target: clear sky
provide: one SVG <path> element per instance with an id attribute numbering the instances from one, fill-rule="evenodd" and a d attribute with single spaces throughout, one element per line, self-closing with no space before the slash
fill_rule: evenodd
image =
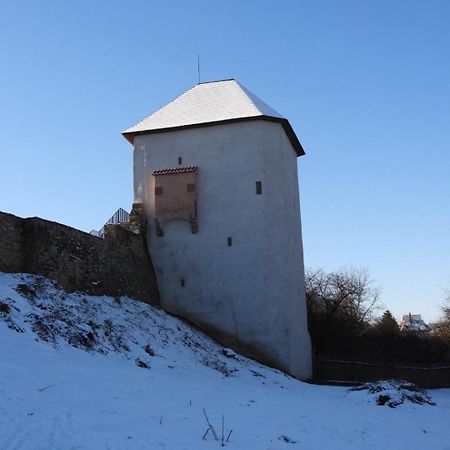
<path id="1" fill-rule="evenodd" d="M 202 81 L 233 77 L 289 119 L 307 152 L 299 161 L 305 261 L 306 266 L 335 270 L 345 266 L 366 267 L 382 289 L 382 303 L 398 318 L 405 313 L 421 313 L 426 320 L 435 320 L 450 280 L 450 0 L 254 1 L 40 1 L 0 1 L 0 122 L 0 210 L 23 216 L 39 216 L 87 231 L 100 228 L 119 206 L 129 210 L 132 202 L 132 148 L 119 133 L 198 82 L 196 55 L 200 53 Z"/>

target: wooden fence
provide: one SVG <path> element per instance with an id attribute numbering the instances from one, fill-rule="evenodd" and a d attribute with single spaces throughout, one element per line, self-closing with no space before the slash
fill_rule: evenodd
<path id="1" fill-rule="evenodd" d="M 450 366 L 439 366 L 423 365 L 411 367 L 407 366 L 366 363 L 362 362 L 314 358 L 313 362 L 314 374 L 314 381 L 322 383 L 357 383 L 387 379 L 407 380 L 423 388 L 439 388 L 450 387 Z"/>

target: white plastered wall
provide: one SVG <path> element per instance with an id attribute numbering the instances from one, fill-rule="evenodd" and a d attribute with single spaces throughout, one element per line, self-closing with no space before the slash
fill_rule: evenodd
<path id="1" fill-rule="evenodd" d="M 137 136 L 135 140 L 134 161 L 135 202 L 144 202 L 149 224 L 148 237 L 149 247 L 158 280 L 162 304 L 165 309 L 201 324 L 206 324 L 250 347 L 257 348 L 267 362 L 299 378 L 306 379 L 311 377 L 311 351 L 307 323 L 304 290 L 304 275 L 296 155 L 280 123 L 257 120 Z M 178 157 L 182 157 L 182 166 L 198 166 L 198 233 L 192 234 L 188 221 L 174 221 L 164 224 L 164 237 L 156 236 L 154 224 L 154 178 L 152 172 L 158 169 L 178 167 Z M 262 195 L 256 195 L 256 181 L 262 181 Z M 232 247 L 227 244 L 228 236 L 232 238 Z M 186 284 L 181 287 L 181 278 Z"/>

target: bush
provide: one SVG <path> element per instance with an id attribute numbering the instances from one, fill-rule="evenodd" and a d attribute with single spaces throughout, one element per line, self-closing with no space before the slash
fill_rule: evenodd
<path id="1" fill-rule="evenodd" d="M 10 312 L 10 306 L 6 303 L 0 302 L 0 314 L 5 316 L 9 314 Z"/>

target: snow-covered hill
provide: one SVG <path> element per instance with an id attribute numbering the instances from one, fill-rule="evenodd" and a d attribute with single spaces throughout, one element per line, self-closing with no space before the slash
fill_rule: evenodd
<path id="1" fill-rule="evenodd" d="M 315 386 L 297 381 L 277 371 L 260 365 L 219 346 L 208 338 L 177 319 L 147 305 L 124 298 L 92 297 L 81 294 L 68 294 L 56 289 L 47 279 L 23 274 L 0 274 L 0 450 L 99 450 L 103 449 L 126 450 L 151 449 L 195 450 L 221 448 L 221 441 L 215 441 L 212 430 L 202 439 L 208 428 L 205 411 L 219 439 L 224 436 L 224 446 L 233 449 L 356 449 L 450 449 L 450 389 L 430 391 L 436 406 L 405 403 L 394 409 L 377 405 L 365 391 L 353 391 L 340 387 Z"/>

